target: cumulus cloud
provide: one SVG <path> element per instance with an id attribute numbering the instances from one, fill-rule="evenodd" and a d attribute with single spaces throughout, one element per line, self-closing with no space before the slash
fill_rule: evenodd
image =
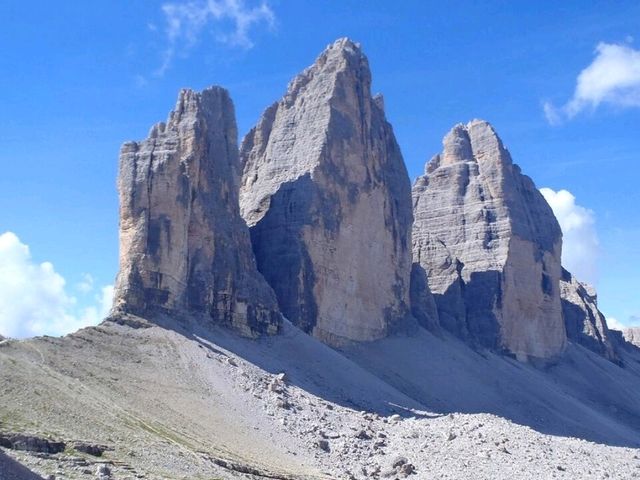
<path id="1" fill-rule="evenodd" d="M 252 28 L 263 23 L 272 29 L 275 24 L 275 14 L 265 0 L 252 7 L 247 6 L 244 0 L 201 0 L 197 1 L 165 3 L 162 8 L 166 22 L 166 33 L 168 46 L 164 53 L 163 63 L 156 73 L 160 75 L 164 74 L 177 54 L 183 53 L 195 45 L 203 31 L 208 27 L 215 28 L 215 37 L 218 42 L 243 49 L 250 49 L 254 45 L 250 35 Z"/>
<path id="2" fill-rule="evenodd" d="M 48 335 L 57 336 L 67 334 L 85 326 L 97 324 L 107 315 L 112 303 L 113 286 L 103 286 L 97 293 L 94 289 L 92 276 L 86 275 L 76 287 L 82 294 L 92 294 L 90 307 L 78 307 L 78 299 L 67 292 L 65 279 L 56 271 L 50 262 L 38 263 L 33 261 L 29 248 L 13 232 L 7 232 L 0 235 L 0 334 L 10 337 L 21 338 L 39 335 Z"/>
<path id="3" fill-rule="evenodd" d="M 561 227 L 563 235 L 562 264 L 580 280 L 588 283 L 595 284 L 597 277 L 597 260 L 599 252 L 599 243 L 595 225 L 595 215 L 593 211 L 576 204 L 575 196 L 566 190 L 555 191 L 549 188 L 542 188 L 540 191 L 552 209 Z"/>
<path id="4" fill-rule="evenodd" d="M 577 79 L 574 94 L 563 106 L 557 107 L 548 101 L 543 104 L 544 112 L 550 124 L 557 125 L 563 121 L 574 117 L 585 110 L 594 110 L 602 104 L 607 104 L 618 108 L 640 107 L 640 50 L 636 50 L 627 44 L 616 44 L 600 43 L 596 48 L 594 61 L 579 73 Z"/>

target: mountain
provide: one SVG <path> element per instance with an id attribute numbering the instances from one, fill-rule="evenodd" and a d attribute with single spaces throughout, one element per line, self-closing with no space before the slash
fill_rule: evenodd
<path id="1" fill-rule="evenodd" d="M 456 125 L 443 140 L 443 153 L 434 156 L 426 167 L 425 174 L 417 179 L 413 187 L 413 200 L 415 221 L 413 229 L 413 260 L 425 271 L 437 304 L 441 325 L 463 338 L 468 338 L 486 347 L 511 353 L 521 360 L 547 360 L 560 356 L 566 345 L 566 335 L 562 315 L 559 286 L 562 233 L 551 209 L 530 179 L 522 174 L 491 125 L 484 121 L 475 120 L 466 125 Z"/>
<path id="2" fill-rule="evenodd" d="M 637 331 L 609 331 L 593 290 L 560 267 L 561 233 L 550 207 L 515 164 L 491 125 L 480 120 L 455 127 L 412 189 L 380 96 L 371 97 L 368 61 L 357 44 L 342 38 L 327 48 L 314 64 L 293 80 L 284 98 L 269 108 L 238 150 L 233 104 L 225 89 L 183 90 L 167 122 L 154 126 L 146 140 L 124 144 L 120 158 L 120 268 L 113 311 L 101 324 L 66 336 L 0 340 L 0 479 L 222 479 L 337 480 L 464 478 L 484 479 L 541 478 L 627 479 L 637 477 L 640 442 L 640 351 Z"/>
<path id="3" fill-rule="evenodd" d="M 115 288 L 114 315 L 133 313 L 144 316 L 159 312 L 200 314 L 205 322 L 211 321 L 227 325 L 246 335 L 277 332 L 281 318 L 273 292 L 257 271 L 247 228 L 239 213 L 239 164 L 234 107 L 226 90 L 213 86 L 199 94 L 188 89 L 181 91 L 176 106 L 166 122 L 155 125 L 144 142 L 128 142 L 121 148 L 118 187 L 120 202 L 120 268 Z"/>
<path id="4" fill-rule="evenodd" d="M 283 315 L 306 332 L 332 345 L 378 339 L 386 336 L 410 317 L 409 296 L 411 265 L 410 243 L 412 216 L 409 178 L 391 127 L 386 120 L 381 101 L 373 99 L 370 92 L 371 76 L 367 59 L 359 46 L 347 39 L 340 39 L 326 49 L 311 66 L 292 80 L 284 97 L 266 110 L 259 121 L 242 142 L 241 157 L 244 166 L 240 199 L 241 211 L 249 226 L 258 268 L 275 291 Z"/>

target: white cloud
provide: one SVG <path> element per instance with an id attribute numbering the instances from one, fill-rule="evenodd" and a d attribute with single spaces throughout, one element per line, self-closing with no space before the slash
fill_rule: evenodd
<path id="1" fill-rule="evenodd" d="M 546 117 L 550 124 L 555 125 L 566 119 L 570 119 L 587 109 L 593 110 L 603 104 L 607 104 L 618 108 L 640 107 L 640 50 L 636 50 L 625 44 L 617 44 L 599 43 L 595 51 L 596 57 L 591 64 L 581 71 L 577 78 L 575 90 L 571 99 L 561 107 L 555 107 L 551 102 L 545 102 L 543 106 Z"/>
<path id="2" fill-rule="evenodd" d="M 82 281 L 77 284 L 76 287 L 79 291 L 83 293 L 87 293 L 93 290 L 94 286 L 94 280 L 93 278 L 90 274 L 86 273 L 82 275 Z"/>
<path id="3" fill-rule="evenodd" d="M 38 264 L 32 260 L 29 248 L 13 232 L 7 232 L 0 235 L 0 334 L 10 337 L 21 338 L 45 334 L 55 336 L 67 334 L 85 326 L 98 324 L 107 314 L 112 304 L 113 286 L 105 286 L 93 297 L 92 306 L 79 309 L 77 298 L 67 293 L 65 279 L 55 271 L 54 266 L 48 262 Z M 89 274 L 78 286 L 78 290 L 86 294 L 93 290 L 93 279 Z"/>
<path id="4" fill-rule="evenodd" d="M 548 188 L 540 188 L 541 192 L 552 209 L 561 227 L 563 234 L 562 263 L 564 267 L 576 276 L 580 281 L 595 284 L 597 279 L 597 259 L 599 255 L 599 243 L 595 225 L 595 215 L 593 211 L 576 204 L 574 195 L 566 190 L 555 191 Z"/>
<path id="5" fill-rule="evenodd" d="M 253 7 L 249 7 L 245 4 L 245 0 L 195 0 L 197 1 L 165 3 L 162 7 L 166 22 L 166 31 L 168 46 L 164 53 L 162 66 L 155 73 L 160 76 L 164 74 L 177 54 L 182 53 L 194 46 L 205 27 L 218 24 L 215 38 L 218 42 L 232 46 L 248 49 L 254 45 L 250 37 L 250 31 L 255 26 L 265 22 L 271 29 L 275 24 L 275 14 L 265 0 Z"/>

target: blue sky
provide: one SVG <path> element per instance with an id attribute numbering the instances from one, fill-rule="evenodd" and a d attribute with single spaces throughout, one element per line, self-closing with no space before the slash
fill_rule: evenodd
<path id="1" fill-rule="evenodd" d="M 640 5 L 637 1 L 491 2 L 372 1 L 208 0 L 54 2 L 6 0 L 0 6 L 0 231 L 16 234 L 5 238 L 0 290 L 14 291 L 6 272 L 22 271 L 24 282 L 56 276 L 65 281 L 43 282 L 56 287 L 42 295 L 54 300 L 60 318 L 79 324 L 100 317 L 106 301 L 104 287 L 112 284 L 117 270 L 117 197 L 115 187 L 119 146 L 126 140 L 144 138 L 153 123 L 165 119 L 181 87 L 200 89 L 215 83 L 227 87 L 234 99 L 241 136 L 255 123 L 263 109 L 282 95 L 290 78 L 310 64 L 327 44 L 344 35 L 362 43 L 372 68 L 374 91 L 384 93 L 388 118 L 393 125 L 412 179 L 422 172 L 425 161 L 441 149 L 441 138 L 454 124 L 481 117 L 493 123 L 517 162 L 539 187 L 548 187 L 573 244 L 572 267 L 598 287 L 601 310 L 623 323 L 633 323 L 640 314 L 640 225 L 637 171 L 640 116 Z M 15 252 L 9 266 L 6 252 Z M 565 188 L 571 195 L 556 193 Z"/>

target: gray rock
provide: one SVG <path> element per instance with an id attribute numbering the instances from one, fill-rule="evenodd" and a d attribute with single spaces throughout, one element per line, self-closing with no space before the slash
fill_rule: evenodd
<path id="1" fill-rule="evenodd" d="M 444 150 L 427 164 L 425 174 L 417 179 L 413 187 L 414 218 L 413 241 L 413 260 L 426 272 L 438 309 L 440 324 L 460 336 L 490 348 L 510 352 L 520 360 L 549 359 L 562 352 L 567 341 L 562 315 L 559 290 L 561 243 L 561 231 L 552 211 L 531 180 L 520 172 L 494 130 L 487 122 L 476 120 L 466 125 L 458 125 L 444 138 Z"/>
<path id="2" fill-rule="evenodd" d="M 117 280 L 113 312 L 128 312 L 143 316 L 157 311 L 200 313 L 218 323 L 230 326 L 247 336 L 277 332 L 281 319 L 274 294 L 257 270 L 252 252 L 248 230 L 239 213 L 238 198 L 239 172 L 236 123 L 233 105 L 226 90 L 214 86 L 199 93 L 189 90 L 181 90 L 174 112 L 170 114 L 167 122 L 154 125 L 146 141 L 126 143 L 121 149 L 118 185 L 120 200 L 120 269 Z"/>
<path id="3" fill-rule="evenodd" d="M 610 337 L 605 317 L 598 309 L 596 292 L 592 287 L 579 281 L 567 270 L 563 269 L 560 287 L 563 315 L 568 338 L 574 341 L 614 362 L 620 362 L 614 343 Z"/>
<path id="4" fill-rule="evenodd" d="M 316 445 L 317 447 L 325 452 L 330 452 L 330 446 L 328 441 L 323 439 L 319 439 L 318 441 L 317 439 Z"/>
<path id="5" fill-rule="evenodd" d="M 111 470 L 107 465 L 103 464 L 97 466 L 95 474 L 97 478 L 101 479 L 105 479 L 111 478 Z"/>
<path id="6" fill-rule="evenodd" d="M 47 438 L 32 435 L 12 433 L 4 433 L 0 435 L 0 447 L 16 450 L 42 453 L 49 454 L 55 454 L 64 451 L 66 446 L 64 442 L 52 440 Z"/>
<path id="7" fill-rule="evenodd" d="M 101 457 L 105 451 L 110 450 L 110 448 L 104 445 L 94 444 L 86 442 L 74 442 L 73 447 L 76 451 L 88 454 L 97 457 Z"/>
<path id="8" fill-rule="evenodd" d="M 623 333 L 623 337 L 626 342 L 636 347 L 640 347 L 640 327 L 631 327 L 623 329 Z"/>
<path id="9" fill-rule="evenodd" d="M 284 97 L 266 110 L 255 128 L 251 130 L 242 143 L 241 156 L 244 167 L 240 197 L 241 211 L 249 226 L 259 269 L 276 292 L 283 314 L 301 329 L 332 345 L 382 338 L 405 319 L 410 319 L 409 290 L 411 267 L 410 237 L 412 220 L 410 184 L 405 166 L 391 127 L 386 121 L 381 99 L 373 100 L 370 91 L 371 77 L 368 62 L 358 45 L 342 38 L 328 47 L 309 68 L 292 80 Z"/>

